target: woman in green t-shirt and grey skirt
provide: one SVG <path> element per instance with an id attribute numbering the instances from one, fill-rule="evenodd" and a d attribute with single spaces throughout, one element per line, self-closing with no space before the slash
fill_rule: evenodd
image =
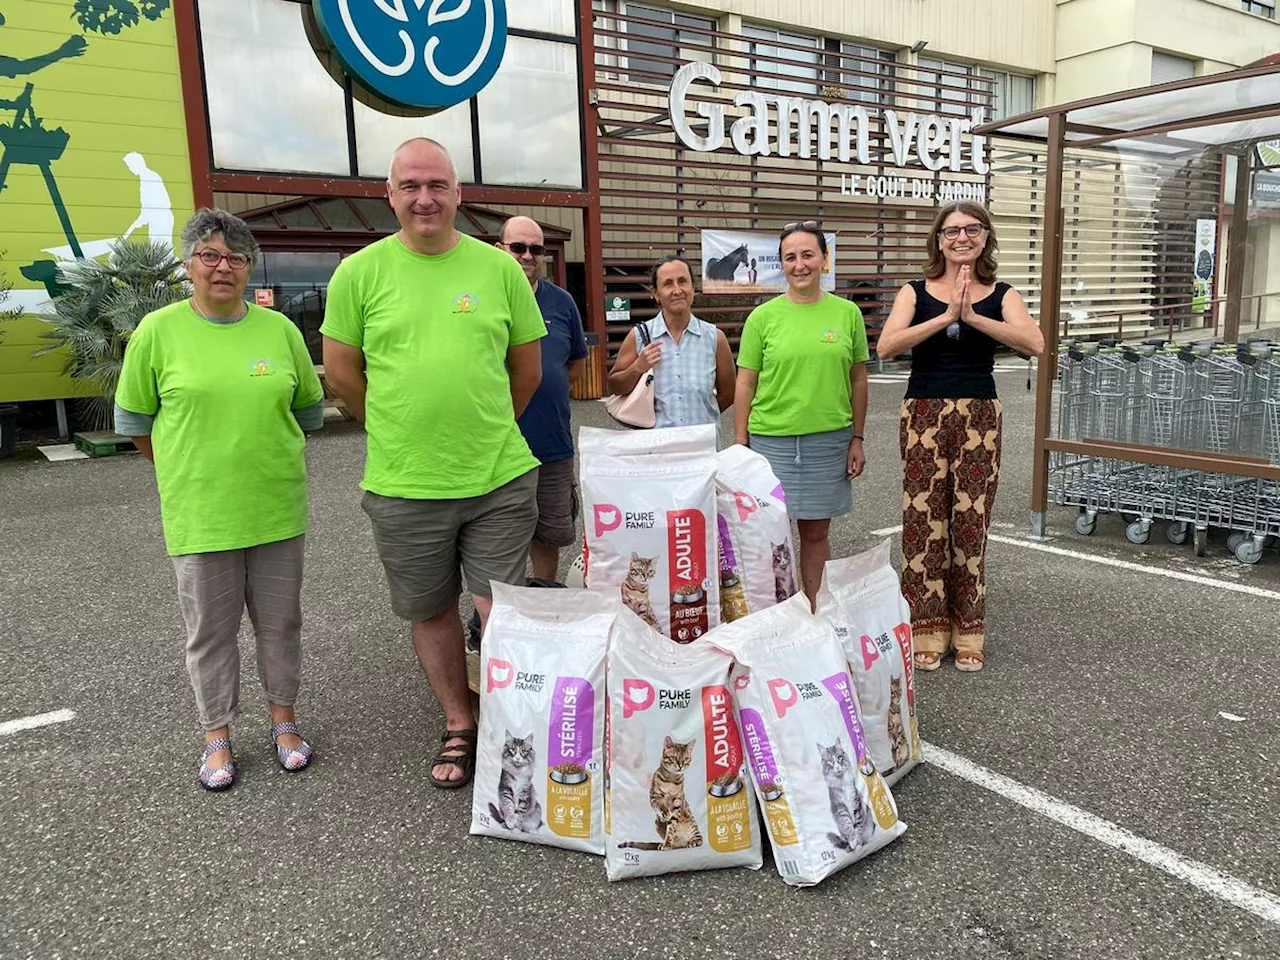
<path id="1" fill-rule="evenodd" d="M 869 356 L 863 318 L 857 305 L 822 290 L 821 283 L 828 259 L 827 240 L 816 220 L 785 225 L 780 237 L 780 258 L 788 286 L 786 293 L 757 307 L 748 317 L 741 336 L 735 397 L 735 440 L 766 456 L 784 488 L 789 516 L 797 522 L 800 544 L 800 571 L 804 592 L 814 602 L 826 563 L 830 556 L 829 529 L 831 519 L 851 511 L 851 480 L 861 475 L 865 465 L 863 438 L 868 393 L 865 364 Z"/>
<path id="2" fill-rule="evenodd" d="M 155 467 L 166 547 L 175 567 L 180 605 L 187 630 L 186 659 L 205 736 L 198 781 L 208 790 L 227 790 L 236 777 L 228 730 L 239 703 L 238 631 L 246 607 L 255 630 L 259 671 L 269 702 L 272 739 L 279 765 L 292 772 L 310 763 L 311 747 L 300 735 L 293 716 L 300 676 L 301 588 L 307 504 L 304 431 L 323 425 L 323 391 L 300 330 L 283 314 L 244 302 L 244 293 L 259 249 L 246 222 L 221 210 L 201 210 L 184 226 L 181 243 L 194 295 L 146 315 L 129 339 L 115 399 L 116 432 L 130 437 Z"/>

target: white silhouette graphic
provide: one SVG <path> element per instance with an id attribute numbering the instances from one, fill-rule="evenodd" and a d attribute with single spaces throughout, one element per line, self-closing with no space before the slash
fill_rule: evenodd
<path id="1" fill-rule="evenodd" d="M 168 191 L 160 175 L 148 167 L 144 158 L 139 152 L 129 152 L 123 159 L 124 163 L 139 180 L 139 215 L 120 238 L 108 238 L 80 243 L 85 258 L 95 259 L 108 253 L 112 244 L 118 239 L 128 239 L 141 228 L 146 227 L 147 239 L 164 244 L 172 251 L 173 247 L 174 215 Z M 74 260 L 75 256 L 69 244 L 44 250 L 59 260 Z"/>

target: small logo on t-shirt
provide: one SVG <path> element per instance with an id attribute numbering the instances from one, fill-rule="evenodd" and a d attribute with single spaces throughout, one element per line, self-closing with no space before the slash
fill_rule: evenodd
<path id="1" fill-rule="evenodd" d="M 464 292 L 456 296 L 453 300 L 453 314 L 473 314 L 479 307 L 479 299 L 474 295 L 468 292 Z"/>
<path id="2" fill-rule="evenodd" d="M 827 329 L 822 336 L 822 342 L 827 343 L 837 343 L 837 336 L 833 330 Z"/>
<path id="3" fill-rule="evenodd" d="M 250 362 L 249 367 L 249 376 L 256 377 L 272 376 L 278 371 L 273 361 L 264 358 L 260 358 Z"/>

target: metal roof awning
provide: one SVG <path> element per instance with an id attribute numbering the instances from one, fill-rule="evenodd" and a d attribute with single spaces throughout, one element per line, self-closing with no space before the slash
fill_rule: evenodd
<path id="1" fill-rule="evenodd" d="M 1116 150 L 1173 156 L 1253 141 L 1280 138 L 1280 56 L 1258 64 L 1229 72 L 1204 76 L 1053 106 L 1038 111 L 987 123 L 975 129 L 976 133 L 1043 141 L 1049 139 L 1051 118 L 1063 117 L 1063 143 L 1074 148 L 1108 146 Z"/>

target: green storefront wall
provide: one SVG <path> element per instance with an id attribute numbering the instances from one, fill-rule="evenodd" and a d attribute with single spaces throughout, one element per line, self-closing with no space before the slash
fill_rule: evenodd
<path id="1" fill-rule="evenodd" d="M 0 309 L 22 306 L 28 315 L 0 326 L 0 402 L 71 398 L 83 392 L 61 372 L 61 356 L 31 357 L 38 346 L 58 261 L 78 256 L 100 257 L 113 239 L 124 236 L 172 242 L 194 206 L 174 21 L 168 0 L 133 0 L 125 4 L 77 4 L 72 0 L 0 0 L 0 270 L 14 288 Z"/>

